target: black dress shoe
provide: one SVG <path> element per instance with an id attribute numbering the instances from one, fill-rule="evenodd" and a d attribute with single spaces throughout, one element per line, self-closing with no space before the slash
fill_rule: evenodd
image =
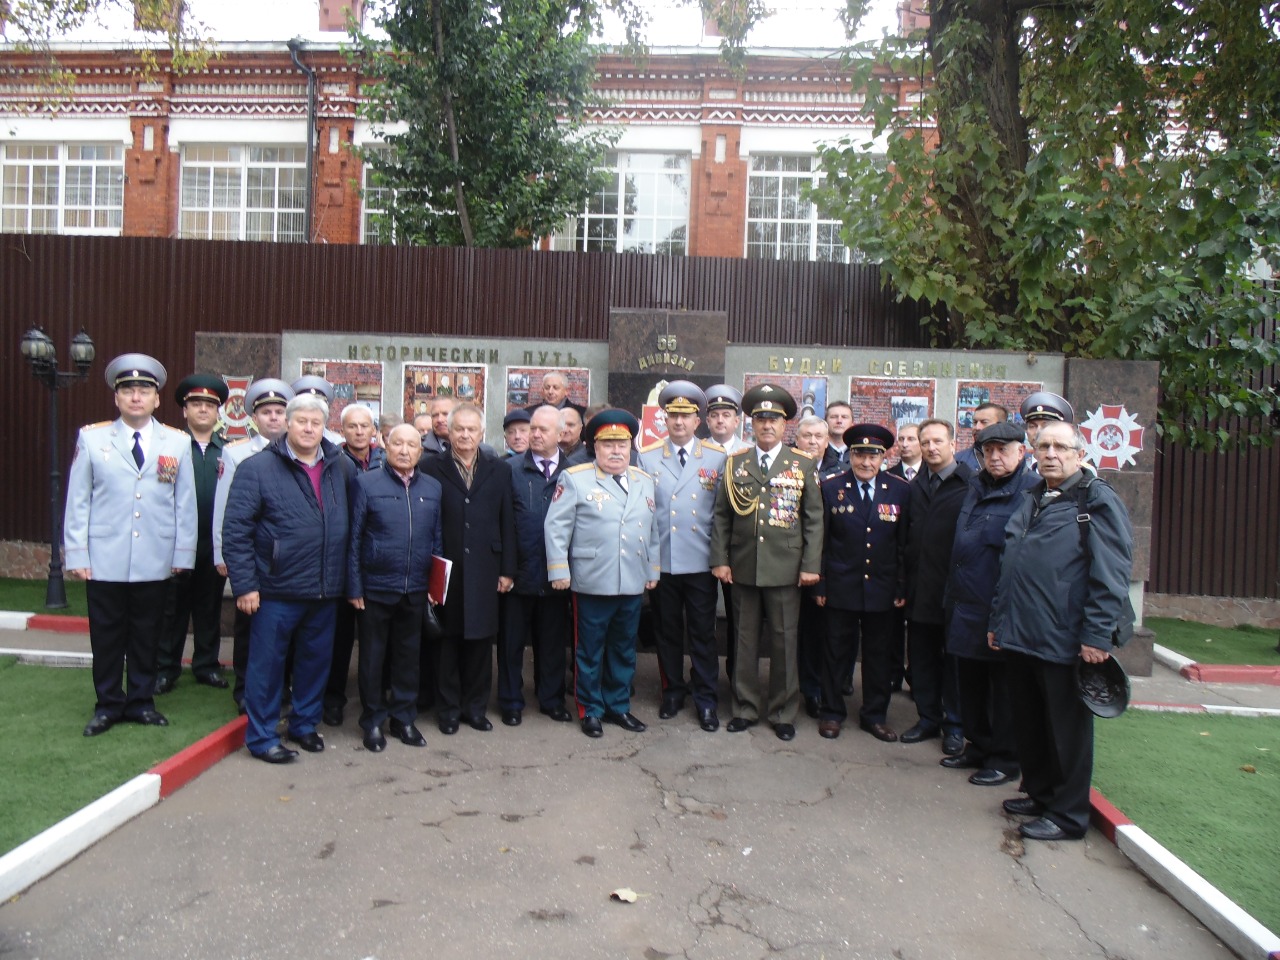
<path id="1" fill-rule="evenodd" d="M 1015 779 L 1016 775 L 992 768 L 983 768 L 968 778 L 971 784 L 982 786 L 998 786 L 1009 782 Z"/>
<path id="2" fill-rule="evenodd" d="M 486 716 L 478 716 L 467 718 L 466 722 L 472 729 L 481 732 L 487 732 L 492 730 L 493 726 Z"/>
<path id="3" fill-rule="evenodd" d="M 501 715 L 503 725 L 514 727 L 522 724 L 522 711 L 515 709 L 504 709 Z"/>
<path id="4" fill-rule="evenodd" d="M 899 738 L 898 734 L 885 724 L 866 721 L 860 721 L 860 729 L 869 733 L 877 739 L 886 742 L 897 742 Z"/>
<path id="5" fill-rule="evenodd" d="M 155 695 L 163 695 L 172 691 L 176 685 L 176 679 L 167 677 L 157 679 L 154 690 Z"/>
<path id="6" fill-rule="evenodd" d="M 569 711 L 562 706 L 551 709 L 543 709 L 540 711 L 554 721 L 559 722 L 570 722 L 573 718 Z"/>
<path id="7" fill-rule="evenodd" d="M 344 720 L 344 707 L 340 705 L 323 707 L 322 720 L 325 725 L 332 727 L 336 727 L 341 726 Z"/>
<path id="8" fill-rule="evenodd" d="M 170 723 L 164 715 L 155 710 L 147 710 L 134 716 L 127 718 L 131 721 L 140 725 L 166 727 Z"/>
<path id="9" fill-rule="evenodd" d="M 939 761 L 939 765 L 945 768 L 952 769 L 983 769 L 983 762 L 975 756 L 962 751 L 962 752 L 953 756 L 945 756 Z"/>
<path id="10" fill-rule="evenodd" d="M 735 717 L 730 720 L 726 726 L 726 730 L 731 733 L 741 732 L 753 727 L 757 724 L 757 720 L 751 720 L 739 717 Z"/>
<path id="11" fill-rule="evenodd" d="M 819 735 L 825 739 L 835 739 L 839 737 L 841 730 L 841 725 L 839 721 L 833 720 L 824 720 L 819 723 L 818 728 Z"/>
<path id="12" fill-rule="evenodd" d="M 115 722 L 111 717 L 104 715 L 96 714 L 86 726 L 83 731 L 83 736 L 88 737 L 98 736 L 111 728 Z"/>
<path id="13" fill-rule="evenodd" d="M 680 712 L 684 704 L 683 699 L 678 699 L 664 698 L 659 711 L 659 719 L 672 719 Z"/>
<path id="14" fill-rule="evenodd" d="M 821 703 L 820 698 L 815 696 L 805 695 L 803 699 L 805 712 L 810 718 L 818 718 L 821 708 Z"/>
<path id="15" fill-rule="evenodd" d="M 917 723 L 899 736 L 900 742 L 910 744 L 940 737 L 941 733 L 939 728 L 922 723 Z"/>
<path id="16" fill-rule="evenodd" d="M 268 763 L 277 764 L 289 763 L 295 759 L 298 755 L 297 751 L 286 748 L 282 745 L 278 743 L 265 752 L 251 754 L 256 758 Z"/>
<path id="17" fill-rule="evenodd" d="M 363 739 L 363 745 L 369 752 L 376 753 L 382 752 L 386 746 L 386 740 L 380 727 L 376 725 L 365 732 Z"/>
<path id="18" fill-rule="evenodd" d="M 709 707 L 704 708 L 699 708 L 698 712 L 699 722 L 701 729 L 707 732 L 714 732 L 718 729 L 720 724 L 717 713 L 715 708 Z"/>
<path id="19" fill-rule="evenodd" d="M 448 719 L 442 719 L 438 720 L 438 728 L 443 735 L 455 735 L 459 729 L 460 723 L 457 718 L 450 718 Z"/>
<path id="20" fill-rule="evenodd" d="M 394 718 L 389 718 L 388 725 L 390 733 L 407 746 L 418 747 L 425 747 L 427 742 L 414 723 L 404 724 Z"/>
<path id="21" fill-rule="evenodd" d="M 794 739 L 795 735 L 795 729 L 792 724 L 782 723 L 774 723 L 773 729 L 778 739 L 785 741 L 790 741 Z"/>
<path id="22" fill-rule="evenodd" d="M 1007 813 L 1013 815 L 1039 817 L 1044 811 L 1043 805 L 1029 796 L 1023 796 L 1007 799 L 1002 802 L 1002 809 Z"/>
<path id="23" fill-rule="evenodd" d="M 592 716 L 586 716 L 581 721 L 581 728 L 583 733 L 590 738 L 599 738 L 603 736 L 603 731 L 600 718 Z"/>
<path id="24" fill-rule="evenodd" d="M 325 745 L 323 739 L 319 733 L 312 731 L 312 732 L 301 734 L 289 734 L 289 739 L 296 743 L 305 751 L 311 753 L 316 753 L 323 752 Z"/>
<path id="25" fill-rule="evenodd" d="M 1042 817 L 1020 825 L 1019 832 L 1022 837 L 1033 840 L 1048 841 L 1076 840 L 1082 838 L 1084 834 L 1075 834 L 1069 833 L 1053 821 Z"/>
<path id="26" fill-rule="evenodd" d="M 962 733 L 945 733 L 943 737 L 942 749 L 944 753 L 949 756 L 953 756 L 961 754 L 964 749 L 965 743 L 965 739 Z"/>
<path id="27" fill-rule="evenodd" d="M 638 733 L 643 732 L 647 729 L 646 725 L 629 712 L 620 714 L 618 713 L 606 712 L 604 716 L 604 720 L 620 727 L 630 732 Z"/>
<path id="28" fill-rule="evenodd" d="M 229 684 L 220 672 L 214 671 L 209 672 L 194 674 L 195 679 L 197 684 L 218 689 L 224 689 L 228 688 Z"/>

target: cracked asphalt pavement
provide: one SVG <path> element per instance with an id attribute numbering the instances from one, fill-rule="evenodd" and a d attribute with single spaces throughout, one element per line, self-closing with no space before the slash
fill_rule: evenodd
<path id="1" fill-rule="evenodd" d="M 1014 790 L 969 786 L 963 772 L 941 769 L 938 742 L 886 745 L 848 725 L 837 741 L 819 739 L 815 722 L 801 716 L 795 741 L 783 744 L 765 724 L 741 734 L 703 733 L 690 709 L 659 722 L 657 662 L 642 655 L 632 710 L 650 725 L 643 735 L 608 727 L 599 741 L 529 710 L 521 727 L 443 736 L 424 716 L 425 750 L 391 741 L 381 755 L 364 751 L 352 708 L 343 728 L 324 728 L 327 750 L 278 768 L 236 753 L 0 909 L 1 958 L 415 958 L 436 954 L 475 958 L 823 958 L 1118 960 L 1214 960 L 1234 955 L 1093 830 L 1081 843 L 1024 844 L 998 804 Z M 911 700 L 895 695 L 889 722 L 903 730 L 915 719 Z M 626 886 L 639 894 L 635 903 L 610 901 L 610 892 Z"/>

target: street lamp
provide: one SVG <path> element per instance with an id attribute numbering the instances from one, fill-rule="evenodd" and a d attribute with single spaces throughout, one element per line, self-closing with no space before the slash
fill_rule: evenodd
<path id="1" fill-rule="evenodd" d="M 21 352 L 30 365 L 34 376 L 50 390 L 49 438 L 50 442 L 50 513 L 51 519 L 49 572 L 45 606 L 49 609 L 67 608 L 61 549 L 63 510 L 58 450 L 59 436 L 57 391 L 87 377 L 96 353 L 94 342 L 83 329 L 71 340 L 70 351 L 75 370 L 58 371 L 56 348 L 49 336 L 40 327 L 27 330 L 21 342 Z"/>

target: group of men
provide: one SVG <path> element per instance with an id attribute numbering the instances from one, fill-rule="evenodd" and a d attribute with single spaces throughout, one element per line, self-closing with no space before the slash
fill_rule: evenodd
<path id="1" fill-rule="evenodd" d="M 319 723 L 341 724 L 354 638 L 364 746 L 380 753 L 388 732 L 410 746 L 424 746 L 417 711 L 434 703 L 439 731 L 487 730 L 496 646 L 498 706 L 505 726 L 522 723 L 524 649 L 532 647 L 537 708 L 555 722 L 577 720 L 587 737 L 602 737 L 604 723 L 644 731 L 630 704 L 643 597 L 649 595 L 662 688 L 659 719 L 674 719 L 691 700 L 700 728 L 713 733 L 720 725 L 717 605 L 722 594 L 728 623 L 729 733 L 767 721 L 778 738 L 791 741 L 801 704 L 829 740 L 841 733 L 856 660 L 862 662 L 859 726 L 878 740 L 914 743 L 941 737 L 946 768 L 973 769 L 972 784 L 997 786 L 1020 778 L 1026 795 L 1004 802 L 1008 812 L 1036 817 L 1021 829 L 1036 840 L 1080 837 L 1087 824 L 1093 717 L 1075 696 L 1074 663 L 1105 660 L 1127 596 L 1132 537 L 1126 511 L 1112 490 L 1081 469 L 1084 445 L 1066 400 L 1045 392 L 1026 398 L 1020 427 L 995 403 L 977 408 L 973 449 L 957 457 L 953 425 L 942 419 L 900 425 L 898 436 L 879 424 L 857 424 L 845 402 L 798 421 L 795 448 L 783 442 L 797 402 L 782 385 L 762 383 L 745 392 L 675 380 L 660 392 L 667 438 L 637 450 L 640 422 L 623 409 L 583 410 L 569 401 L 563 375 L 545 377 L 543 402 L 506 417 L 504 457 L 484 443 L 484 413 L 474 405 L 440 397 L 412 424 L 390 425 L 380 445 L 368 409 L 344 408 L 340 444 L 325 436 L 333 389 L 320 377 L 256 381 L 244 398 L 257 435 L 225 446 L 212 430 L 227 390 L 218 378 L 196 375 L 178 386 L 188 430 L 168 429 L 153 418 L 166 373 L 155 359 L 134 353 L 107 366 L 120 419 L 82 429 L 69 479 L 66 536 L 69 570 L 88 580 L 97 708 L 84 734 L 95 736 L 121 720 L 164 725 L 153 696 L 173 686 L 189 617 L 195 626 L 196 681 L 225 687 L 216 656 L 218 602 L 227 576 L 236 599 L 235 696 L 248 716 L 246 747 L 268 763 L 295 759 L 278 734 L 282 698 L 291 696 L 285 736 L 303 751 L 323 751 Z M 904 634 L 917 722 L 900 735 L 887 724 L 890 696 L 902 684 Z M 448 566 L 448 588 L 439 606 L 430 579 Z M 751 443 L 738 436 L 744 416 L 750 420 Z M 768 684 L 762 684 L 759 659 L 768 653 Z"/>

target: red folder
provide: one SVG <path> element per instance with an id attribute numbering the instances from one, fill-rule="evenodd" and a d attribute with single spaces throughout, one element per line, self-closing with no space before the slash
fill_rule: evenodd
<path id="1" fill-rule="evenodd" d="M 439 556 L 433 555 L 429 577 L 429 600 L 439 606 L 445 602 L 453 564 L 452 561 Z"/>

